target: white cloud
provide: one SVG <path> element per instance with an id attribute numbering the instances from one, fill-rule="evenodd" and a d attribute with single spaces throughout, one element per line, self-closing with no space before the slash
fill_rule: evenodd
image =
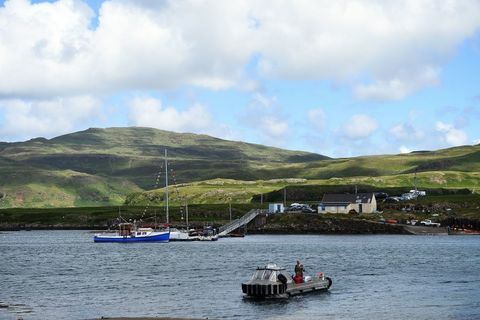
<path id="1" fill-rule="evenodd" d="M 468 140 L 468 137 L 466 133 L 462 130 L 455 128 L 453 125 L 444 123 L 440 121 L 436 122 L 436 130 L 441 133 L 442 133 L 442 140 L 452 146 L 456 146 L 463 145 L 467 144 Z"/>
<path id="2" fill-rule="evenodd" d="M 69 133 L 78 129 L 84 129 L 87 123 L 93 119 L 98 118 L 101 113 L 101 102 L 90 96 L 79 96 L 68 98 L 59 98 L 44 100 L 32 100 L 28 101 L 15 99 L 0 101 L 0 110 L 4 112 L 3 122 L 0 128 L 1 140 L 5 140 L 35 137 L 41 136 L 49 138 L 62 134 Z"/>
<path id="3" fill-rule="evenodd" d="M 276 96 L 269 96 L 257 92 L 252 95 L 252 100 L 241 117 L 241 122 L 247 127 L 253 129 L 260 139 L 262 143 L 275 146 L 284 146 L 287 142 L 289 130 L 289 124 L 287 119 L 280 108 L 276 103 Z"/>
<path id="4" fill-rule="evenodd" d="M 425 135 L 423 131 L 414 127 L 412 124 L 406 123 L 399 123 L 390 129 L 390 132 L 392 136 L 398 140 L 403 141 L 416 141 L 424 138 Z"/>
<path id="5" fill-rule="evenodd" d="M 372 84 L 366 85 L 361 84 L 356 86 L 354 89 L 354 94 L 358 99 L 385 100 L 400 100 L 415 92 L 423 87 L 435 85 L 439 82 L 439 71 L 430 67 L 424 67 L 424 69 L 418 72 L 415 70 L 411 70 L 407 73 L 402 71 L 402 75 L 384 80 L 379 80 Z"/>
<path id="6" fill-rule="evenodd" d="M 252 101 L 251 105 L 253 105 L 257 108 L 267 111 L 272 109 L 277 101 L 277 98 L 274 96 L 268 96 L 262 93 L 258 92 L 254 92 Z"/>
<path id="7" fill-rule="evenodd" d="M 317 129 L 315 130 L 321 131 L 325 130 L 326 124 L 326 116 L 324 110 L 321 108 L 315 108 L 317 109 L 312 109 L 308 111 L 308 119 L 311 124 Z"/>
<path id="8" fill-rule="evenodd" d="M 279 118 L 266 116 L 261 118 L 259 122 L 262 128 L 262 132 L 272 141 L 275 141 L 276 138 L 282 138 L 287 132 L 289 127 L 286 121 L 281 121 Z M 275 142 L 274 144 L 278 144 L 280 142 Z"/>
<path id="9" fill-rule="evenodd" d="M 474 146 L 475 145 L 480 144 L 480 139 L 477 139 L 473 141 Z"/>
<path id="10" fill-rule="evenodd" d="M 32 4 L 25 0 L 9 0 L 0 10 L 0 96 L 16 97 L 45 96 L 112 91 L 127 89 L 162 89 L 185 85 L 195 85 L 218 90 L 249 82 L 246 68 L 253 56 L 259 56 L 258 69 L 267 77 L 283 79 L 332 79 L 354 85 L 355 96 L 365 99 L 400 99 L 426 86 L 434 85 L 438 80 L 439 69 L 460 43 L 475 33 L 480 25 L 480 1 L 435 1 L 427 0 L 398 2 L 320 1 L 301 0 L 297 1 L 147 1 L 113 0 L 102 3 L 98 18 L 98 25 L 92 28 L 93 12 L 81 0 L 66 0 Z M 368 76 L 371 82 L 366 84 L 358 79 Z"/>
<path id="11" fill-rule="evenodd" d="M 344 125 L 342 129 L 341 135 L 349 139 L 357 140 L 358 139 L 364 139 L 369 137 L 378 128 L 378 124 L 375 119 L 363 114 L 359 114 L 351 117 Z"/>
<path id="12" fill-rule="evenodd" d="M 132 99 L 129 103 L 129 118 L 132 125 L 149 127 L 178 132 L 185 132 L 200 133 L 207 132 L 212 129 L 212 117 L 206 108 L 199 104 L 196 104 L 185 110 L 180 111 L 172 107 L 163 107 L 160 100 L 150 97 L 139 97 Z"/>
<path id="13" fill-rule="evenodd" d="M 402 145 L 399 149 L 400 153 L 404 154 L 405 153 L 409 153 L 413 151 L 407 147 Z"/>

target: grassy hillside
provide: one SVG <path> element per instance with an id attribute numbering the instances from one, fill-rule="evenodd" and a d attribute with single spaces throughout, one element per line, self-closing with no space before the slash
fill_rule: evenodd
<path id="1" fill-rule="evenodd" d="M 241 142 L 228 141 L 203 135 L 182 134 L 147 128 L 111 128 L 107 129 L 91 129 L 62 136 L 49 140 L 41 138 L 15 143 L 0 143 L 0 207 L 42 207 L 102 205 L 123 203 L 127 194 L 156 188 L 155 179 L 159 171 L 163 174 L 164 149 L 168 149 L 170 174 L 175 174 L 178 183 L 217 178 L 252 179 L 273 176 L 282 176 L 282 172 L 274 172 L 276 168 L 328 158 L 312 153 L 292 151 Z"/>
<path id="2" fill-rule="evenodd" d="M 345 185 L 362 184 L 381 187 L 393 186 L 408 187 L 413 186 L 413 173 L 417 172 L 419 187 L 466 188 L 479 189 L 480 155 L 480 146 L 466 146 L 429 152 L 415 152 L 408 154 L 332 159 L 317 154 L 273 148 L 255 144 L 223 140 L 204 135 L 182 134 L 147 128 L 110 128 L 105 129 L 90 129 L 50 139 L 39 138 L 17 143 L 0 143 L 0 208 L 15 207 L 41 207 L 115 205 L 123 203 L 128 195 L 127 203 L 145 203 L 151 197 L 161 198 L 161 190 L 142 194 L 142 192 L 156 189 L 163 184 L 163 162 L 164 148 L 168 149 L 169 157 L 170 181 L 175 174 L 180 199 L 187 198 L 194 203 L 233 202 L 250 201 L 256 194 L 272 192 L 293 183 L 287 181 L 274 180 L 287 178 L 306 179 L 305 185 Z M 159 186 L 155 183 L 158 172 L 161 173 Z"/>
<path id="3" fill-rule="evenodd" d="M 356 185 L 358 192 L 364 192 L 385 191 L 393 195 L 399 195 L 412 189 L 414 182 L 414 173 L 389 176 L 368 177 L 333 178 L 329 179 L 283 179 L 248 181 L 243 181 L 227 179 L 217 179 L 178 185 L 169 187 L 169 201 L 176 205 L 180 205 L 186 201 L 190 204 L 225 203 L 235 203 L 260 202 L 263 196 L 263 201 L 283 202 L 285 187 L 287 202 L 308 201 L 320 201 L 324 193 L 353 193 Z M 480 173 L 448 172 L 423 172 L 416 175 L 417 188 L 421 190 L 427 190 L 429 194 L 434 193 L 439 195 L 441 189 L 467 189 L 471 192 L 480 192 Z M 126 199 L 126 205 L 161 205 L 165 199 L 165 187 L 160 189 L 129 194 Z"/>

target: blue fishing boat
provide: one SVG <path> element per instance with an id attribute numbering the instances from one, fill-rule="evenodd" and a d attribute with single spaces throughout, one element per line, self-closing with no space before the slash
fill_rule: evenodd
<path id="1" fill-rule="evenodd" d="M 114 233 L 106 233 L 96 234 L 94 237 L 94 242 L 119 242 L 123 243 L 130 242 L 169 242 L 170 231 L 156 231 L 151 228 L 136 228 L 136 225 L 131 223 L 120 223 L 118 231 Z"/>
<path id="2" fill-rule="evenodd" d="M 127 222 L 118 224 L 118 230 L 113 233 L 106 233 L 96 234 L 94 237 L 94 242 L 118 242 L 122 243 L 131 242 L 169 242 L 170 238 L 170 230 L 168 227 L 169 222 L 168 199 L 168 172 L 167 151 L 165 148 L 165 178 L 166 200 L 166 222 L 167 228 L 166 230 L 158 231 L 151 228 L 139 227 L 138 229 L 136 221 L 132 223 Z M 155 187 L 158 186 L 159 177 L 158 175 Z M 157 226 L 156 221 L 156 213 L 155 216 L 155 227 Z M 119 220 L 121 221 L 120 211 L 119 213 Z M 145 208 L 144 213 L 145 215 L 146 210 Z"/>

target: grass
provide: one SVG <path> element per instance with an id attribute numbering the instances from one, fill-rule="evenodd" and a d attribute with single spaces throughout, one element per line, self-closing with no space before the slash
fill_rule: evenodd
<path id="1" fill-rule="evenodd" d="M 142 219 L 148 223 L 153 223 L 156 215 L 158 223 L 166 223 L 166 215 L 164 207 L 126 206 L 105 206 L 103 207 L 59 208 L 13 208 L 0 210 L 0 227 L 8 225 L 28 225 L 32 227 L 38 226 L 47 227 L 86 227 L 90 228 L 101 227 L 105 227 L 114 221 L 119 215 L 126 220 Z M 228 222 L 230 218 L 230 210 L 228 205 L 220 204 L 213 204 L 207 205 L 189 205 L 188 210 L 189 220 L 197 224 L 209 223 L 224 224 Z M 184 206 L 173 206 L 169 208 L 169 222 L 175 225 L 184 225 L 186 221 L 186 211 Z M 258 205 L 250 204 L 232 204 L 232 220 L 240 217 L 253 208 L 258 208 Z"/>
<path id="2" fill-rule="evenodd" d="M 385 191 L 392 195 L 399 195 L 413 189 L 414 179 L 414 173 L 394 176 L 336 178 L 317 180 L 295 179 L 283 179 L 248 181 L 243 181 L 228 179 L 216 179 L 173 186 L 169 188 L 171 202 L 175 204 L 181 204 L 185 202 L 198 204 L 217 203 L 237 203 L 260 202 L 262 198 L 266 202 L 283 202 L 284 196 L 284 188 L 286 188 L 287 202 L 312 201 L 320 201 L 324 193 L 353 193 L 356 185 L 358 192 L 364 192 Z M 417 187 L 421 190 L 426 190 L 430 194 L 442 194 L 444 190 L 458 190 L 463 189 L 480 190 L 480 173 L 438 172 L 423 172 L 418 174 L 416 179 Z M 160 189 L 130 194 L 126 199 L 126 204 L 132 205 L 161 204 L 165 198 L 165 188 Z"/>

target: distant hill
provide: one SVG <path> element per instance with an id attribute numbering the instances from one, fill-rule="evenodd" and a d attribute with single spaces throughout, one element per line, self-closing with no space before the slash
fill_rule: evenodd
<path id="1" fill-rule="evenodd" d="M 480 146 L 466 146 L 434 151 L 415 152 L 408 154 L 333 159 L 314 153 L 287 150 L 242 142 L 224 140 L 204 135 L 177 133 L 148 128 L 130 127 L 124 128 L 90 129 L 49 139 L 38 138 L 23 142 L 10 143 L 0 142 L 0 207 L 46 207 L 108 205 L 123 203 L 129 194 L 137 194 L 163 186 L 163 166 L 164 150 L 168 149 L 171 183 L 191 183 L 220 178 L 247 181 L 293 178 L 308 179 L 310 183 L 334 184 L 353 183 L 358 180 L 389 185 L 389 181 L 399 184 L 402 180 L 411 185 L 413 172 L 417 172 L 435 187 L 480 187 L 478 173 L 480 169 Z M 288 179 L 281 183 L 267 183 L 257 190 L 263 192 L 288 185 Z M 196 197 L 203 202 L 217 201 L 218 195 L 211 199 L 202 195 L 201 187 L 195 187 Z M 243 200 L 251 197 L 252 190 L 245 190 Z M 197 183 L 196 186 L 206 185 L 212 191 L 212 183 Z M 161 172 L 161 183 L 156 186 L 156 176 Z"/>
<path id="2" fill-rule="evenodd" d="M 91 129 L 61 136 L 51 139 L 38 138 L 23 142 L 11 143 L 0 142 L 0 207 L 25 206 L 80 206 L 122 203 L 127 194 L 155 188 L 155 179 L 159 171 L 163 172 L 164 150 L 167 149 L 171 172 L 175 174 L 178 183 L 218 178 L 252 180 L 269 177 L 281 177 L 287 175 L 288 167 L 328 159 L 324 156 L 306 152 L 292 151 L 255 144 L 223 140 L 204 135 L 176 133 L 148 128 L 130 127 L 126 128 Z"/>

